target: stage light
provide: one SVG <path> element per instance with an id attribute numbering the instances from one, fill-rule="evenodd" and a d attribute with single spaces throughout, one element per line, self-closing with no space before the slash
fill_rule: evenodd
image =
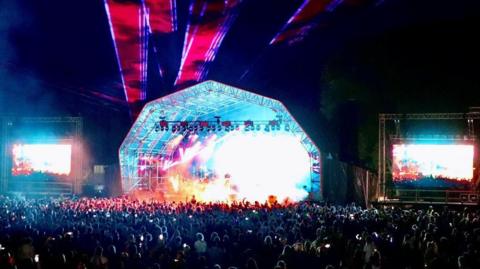
<path id="1" fill-rule="evenodd" d="M 166 120 L 162 120 L 161 122 L 160 120 L 160 127 L 164 128 L 167 127 L 168 127 L 168 122 Z"/>
<path id="2" fill-rule="evenodd" d="M 270 132 L 270 128 L 269 125 L 266 125 L 264 131 L 269 132 Z"/>
<path id="3" fill-rule="evenodd" d="M 158 122 L 154 124 L 154 131 L 156 132 L 160 131 L 161 127 L 160 129 L 160 126 Z"/>
<path id="4" fill-rule="evenodd" d="M 286 132 L 290 131 L 290 127 L 287 123 L 287 125 L 285 125 L 285 131 L 288 131 Z"/>
<path id="5" fill-rule="evenodd" d="M 269 122 L 270 127 L 271 125 L 271 130 L 274 131 L 278 131 L 280 130 L 280 126 L 278 121 L 276 120 L 272 120 L 270 121 Z"/>
<path id="6" fill-rule="evenodd" d="M 183 132 L 185 132 L 188 128 L 188 122 L 186 121 L 182 121 L 180 124 L 181 127 Z"/>

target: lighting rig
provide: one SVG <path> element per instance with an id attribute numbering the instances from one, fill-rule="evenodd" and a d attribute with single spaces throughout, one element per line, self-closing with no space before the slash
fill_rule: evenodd
<path id="1" fill-rule="evenodd" d="M 277 116 L 276 119 L 268 120 L 264 121 L 242 120 L 241 121 L 237 120 L 233 121 L 229 120 L 221 120 L 222 117 L 216 116 L 214 120 L 186 121 L 168 121 L 162 116 L 159 121 L 154 124 L 154 128 L 155 132 L 161 132 L 170 131 L 174 133 L 177 132 L 187 132 L 187 131 L 196 133 L 199 132 L 219 132 L 224 131 L 228 132 L 233 131 L 239 131 L 241 127 L 244 127 L 244 131 L 263 131 L 267 132 L 274 131 L 280 131 L 283 125 L 284 131 L 290 131 L 290 127 L 288 124 L 284 123 L 281 116 Z"/>

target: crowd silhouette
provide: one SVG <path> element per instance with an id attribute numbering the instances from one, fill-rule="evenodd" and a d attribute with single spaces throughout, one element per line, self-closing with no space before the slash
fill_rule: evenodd
<path id="1" fill-rule="evenodd" d="M 416 209 L 404 209 L 396 207 L 364 208 L 355 205 L 339 206 L 305 202 L 285 205 L 241 202 L 232 204 L 187 202 L 183 203 L 167 203 L 152 201 L 140 201 L 128 198 L 28 199 L 0 197 L 0 268 L 33 268 L 37 269 L 54 268 L 90 269 L 103 268 L 116 269 L 157 268 L 272 269 L 335 268 L 462 268 L 480 268 L 480 212 L 476 209 L 455 209 L 447 207 Z"/>

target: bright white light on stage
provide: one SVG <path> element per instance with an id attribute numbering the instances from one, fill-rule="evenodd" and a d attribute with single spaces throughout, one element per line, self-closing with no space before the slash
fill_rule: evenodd
<path id="1" fill-rule="evenodd" d="M 237 199 L 246 199 L 252 201 L 263 201 L 267 200 L 269 195 L 275 195 L 280 202 L 286 198 L 296 201 L 302 200 L 307 196 L 310 185 L 310 160 L 307 152 L 297 137 L 284 133 L 245 133 L 237 132 L 226 136 L 223 141 L 218 147 L 214 154 L 214 166 L 219 175 L 230 174 L 232 183 L 237 187 Z"/>
<path id="2" fill-rule="evenodd" d="M 473 167 L 474 145 L 459 145 L 451 144 L 447 145 L 431 144 L 398 144 L 393 146 L 393 165 L 392 172 L 394 180 L 415 180 L 429 177 L 441 179 L 458 180 L 471 180 L 473 176 Z"/>
<path id="3" fill-rule="evenodd" d="M 34 172 L 64 175 L 69 175 L 71 170 L 71 162 L 72 146 L 67 144 L 14 144 L 12 150 L 13 160 L 12 175 L 29 175 Z"/>

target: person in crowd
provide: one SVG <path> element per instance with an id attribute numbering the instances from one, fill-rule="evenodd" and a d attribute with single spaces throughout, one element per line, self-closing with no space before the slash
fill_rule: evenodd
<path id="1" fill-rule="evenodd" d="M 92 268 L 99 269 L 107 269 L 108 267 L 108 257 L 107 259 L 104 255 L 103 257 L 103 248 L 100 246 L 96 246 L 94 254 L 90 261 L 90 263 L 92 266 Z"/>
<path id="2" fill-rule="evenodd" d="M 200 232 L 196 234 L 196 239 L 197 239 L 194 244 L 194 246 L 196 253 L 200 256 L 205 255 L 207 251 L 207 244 L 205 240 L 204 239 L 204 235 Z"/>

